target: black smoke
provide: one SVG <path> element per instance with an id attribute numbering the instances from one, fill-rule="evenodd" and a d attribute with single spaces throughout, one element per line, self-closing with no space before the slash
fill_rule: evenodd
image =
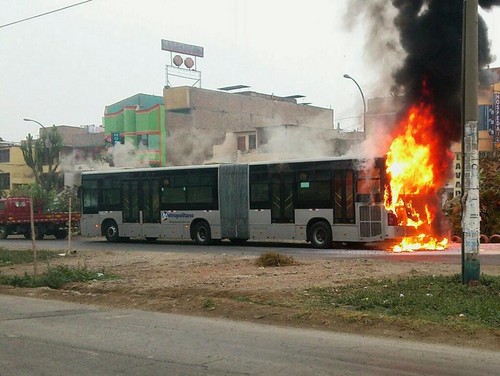
<path id="1" fill-rule="evenodd" d="M 494 6 L 496 6 L 500 5 L 500 0 L 480 0 L 479 3 L 480 6 L 485 9 L 490 9 Z"/>
<path id="2" fill-rule="evenodd" d="M 463 6 L 463 0 L 392 0 L 392 4 L 398 12 L 394 22 L 399 34 L 401 46 L 407 54 L 401 67 L 393 73 L 394 83 L 393 91 L 404 96 L 408 105 L 424 100 L 433 106 L 436 119 L 436 125 L 435 134 L 446 143 L 459 140 L 461 130 L 461 94 Z M 479 67 L 484 69 L 492 60 L 486 25 L 484 21 L 480 16 L 479 23 Z M 480 5 L 488 9 L 495 5 L 500 5 L 500 0 L 480 0 Z"/>

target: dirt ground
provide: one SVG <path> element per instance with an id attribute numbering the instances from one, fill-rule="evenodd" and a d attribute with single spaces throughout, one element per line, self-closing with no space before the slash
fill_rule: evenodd
<path id="1" fill-rule="evenodd" d="M 51 267 L 60 264 L 83 266 L 117 276 L 117 278 L 74 283 L 59 290 L 46 288 L 24 289 L 0 286 L 0 293 L 94 304 L 104 306 L 136 309 L 224 318 L 278 325 L 357 333 L 487 348 L 500 350 L 500 330 L 468 332 L 447 328 L 434 324 L 415 322 L 409 323 L 399 319 L 388 319 L 382 320 L 346 309 L 318 310 L 304 304 L 307 288 L 344 285 L 365 278 L 397 277 L 423 274 L 427 275 L 454 274 L 460 272 L 460 265 L 430 262 L 398 261 L 393 258 L 375 258 L 318 259 L 296 258 L 300 265 L 275 268 L 264 268 L 253 265 L 257 256 L 216 255 L 200 253 L 192 254 L 169 252 L 100 252 L 83 250 L 50 261 Z M 22 275 L 25 271 L 33 273 L 33 265 L 17 265 L 0 268 L 0 273 Z M 485 265 L 480 268 L 483 273 L 500 275 L 500 265 Z M 41 274 L 48 265 L 44 261 L 37 266 Z"/>

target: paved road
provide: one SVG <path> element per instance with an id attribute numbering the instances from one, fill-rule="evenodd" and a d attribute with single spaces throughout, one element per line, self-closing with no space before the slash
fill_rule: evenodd
<path id="1" fill-rule="evenodd" d="M 500 353 L 410 342 L 402 340 L 392 340 L 309 330 L 282 328 L 245 323 L 131 310 L 106 309 L 93 306 L 0 295 L 0 374 L 15 376 L 46 375 L 284 375 L 382 375 L 386 376 L 425 375 L 497 375 L 500 368 Z"/>
<path id="2" fill-rule="evenodd" d="M 243 245 L 235 245 L 227 241 L 211 246 L 198 246 L 189 241 L 177 242 L 158 241 L 152 244 L 142 240 L 134 240 L 124 243 L 109 243 L 103 238 L 91 238 L 77 237 L 72 240 L 71 249 L 81 250 L 110 251 L 144 251 L 190 253 L 203 252 L 217 254 L 248 255 L 259 255 L 266 251 L 274 251 L 298 257 L 313 257 L 321 259 L 342 258 L 356 258 L 389 257 L 395 260 L 437 262 L 461 264 L 461 253 L 460 244 L 452 244 L 448 250 L 444 251 L 405 253 L 396 254 L 379 249 L 335 249 L 321 250 L 312 248 L 307 244 L 302 242 L 290 243 L 282 243 L 270 242 L 266 243 L 248 242 Z M 500 244 L 481 244 L 481 264 L 489 264 L 500 265 Z M 6 239 L 0 240 L 0 246 L 9 249 L 31 249 L 31 241 L 25 239 L 21 236 L 11 236 Z M 48 237 L 36 243 L 37 249 L 42 249 L 66 251 L 69 243 L 65 240 L 55 240 Z"/>

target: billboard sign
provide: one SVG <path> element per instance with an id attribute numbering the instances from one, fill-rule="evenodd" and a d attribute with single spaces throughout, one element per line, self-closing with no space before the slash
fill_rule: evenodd
<path id="1" fill-rule="evenodd" d="M 161 44 L 162 50 L 193 56 L 200 57 L 204 57 L 204 51 L 203 47 L 192 45 L 162 39 Z"/>
<path id="2" fill-rule="evenodd" d="M 494 93 L 493 96 L 493 108 L 494 112 L 493 119 L 493 138 L 494 144 L 499 145 L 500 143 L 500 93 Z"/>

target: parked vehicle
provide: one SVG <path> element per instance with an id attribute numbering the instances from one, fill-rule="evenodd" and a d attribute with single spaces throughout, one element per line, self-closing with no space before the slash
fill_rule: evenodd
<path id="1" fill-rule="evenodd" d="M 0 239 L 4 239 L 11 235 L 20 234 L 24 235 L 27 239 L 31 239 L 31 225 L 30 208 L 31 202 L 30 198 L 22 197 L 12 197 L 8 198 L 0 199 Z M 68 212 L 44 212 L 41 207 L 33 206 L 35 239 L 42 239 L 46 235 L 53 235 L 58 239 L 63 239 L 68 236 L 70 216 Z M 72 226 L 80 221 L 80 213 L 71 213 L 71 220 Z"/>

